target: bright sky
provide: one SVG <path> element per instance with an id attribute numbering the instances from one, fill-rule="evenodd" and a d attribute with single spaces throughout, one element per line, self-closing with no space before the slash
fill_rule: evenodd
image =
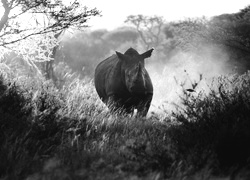
<path id="1" fill-rule="evenodd" d="M 96 29 L 103 28 L 110 30 L 120 26 L 123 26 L 127 16 L 132 15 L 136 15 L 140 14 L 152 16 L 153 15 L 163 16 L 166 21 L 171 21 L 180 20 L 189 17 L 199 17 L 203 16 L 209 17 L 226 13 L 234 13 L 244 8 L 248 5 L 250 5 L 250 0 L 154 0 L 150 1 L 142 0 L 84 0 L 80 2 L 90 8 L 96 8 L 101 11 L 102 17 L 92 17 L 89 22 L 88 25 L 92 26 L 92 29 Z M 3 12 L 3 10 L 0 5 L 0 17 Z M 68 2 L 71 0 L 62 0 Z"/>
<path id="2" fill-rule="evenodd" d="M 244 8 L 248 5 L 250 5 L 250 0 L 154 0 L 150 1 L 142 0 L 122 0 L 124 1 L 116 0 L 84 0 L 83 2 L 86 6 L 91 8 L 95 7 L 102 12 L 102 17 L 96 17 L 91 19 L 89 23 L 92 27 L 94 29 L 102 28 L 111 29 L 124 25 L 123 23 L 128 15 L 136 15 L 140 14 L 147 15 L 154 15 L 163 16 L 166 21 L 170 21 L 179 20 L 189 17 L 199 17 L 203 16 L 209 17 L 226 13 L 234 13 Z"/>

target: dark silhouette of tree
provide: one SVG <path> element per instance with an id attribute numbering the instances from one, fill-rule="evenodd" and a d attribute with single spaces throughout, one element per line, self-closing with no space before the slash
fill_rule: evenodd
<path id="1" fill-rule="evenodd" d="M 171 30 L 172 34 L 170 35 L 174 36 L 175 41 L 175 46 L 183 51 L 196 51 L 203 45 L 206 40 L 210 38 L 209 34 L 208 33 L 209 31 L 207 25 L 208 25 L 208 21 L 209 20 L 204 17 L 200 18 L 193 18 L 195 19 L 188 18 L 188 19 L 170 24 L 166 32 L 165 33 L 171 34 L 167 31 Z"/>
<path id="2" fill-rule="evenodd" d="M 164 21 L 163 17 L 157 16 L 153 16 L 135 15 L 129 15 L 125 21 L 125 22 L 134 26 L 139 34 L 140 37 L 142 41 L 146 48 L 147 49 L 149 49 L 151 47 L 155 47 L 159 46 L 162 42 L 162 33 L 162 29 L 164 25 Z"/>
<path id="3" fill-rule="evenodd" d="M 236 68 L 235 70 L 240 73 L 242 73 L 249 69 L 250 69 L 250 33 L 250 6 L 248 6 L 237 13 L 229 14 L 224 14 L 208 19 L 204 17 L 200 18 L 188 19 L 182 21 L 171 23 L 165 31 L 166 37 L 172 37 L 175 41 L 175 45 L 177 49 L 180 49 L 180 51 L 187 51 L 205 58 L 205 51 L 210 47 L 213 51 L 212 55 L 216 57 L 219 62 L 220 58 L 218 57 L 220 50 L 227 52 L 228 59 L 228 63 L 231 68 Z"/>
<path id="4" fill-rule="evenodd" d="M 91 36 L 95 39 L 99 39 L 102 40 L 102 36 L 104 36 L 107 32 L 108 34 L 108 30 L 104 29 L 96 29 L 98 30 L 94 30 L 91 32 Z"/>
<path id="5" fill-rule="evenodd" d="M 59 61 L 63 61 L 67 63 L 70 68 L 84 76 L 88 76 L 92 77 L 94 73 L 95 68 L 98 63 L 108 57 L 116 51 L 123 51 L 123 47 L 124 45 L 127 51 L 127 48 L 136 44 L 139 37 L 137 32 L 135 28 L 129 27 L 120 27 L 122 28 L 115 29 L 110 31 L 103 29 L 91 31 L 87 31 L 75 33 L 73 36 L 64 39 L 61 44 L 61 48 L 58 51 L 56 59 Z"/>
<path id="6" fill-rule="evenodd" d="M 117 50 L 116 48 L 123 44 L 127 42 L 136 42 L 138 39 L 138 35 L 137 31 L 133 28 L 126 27 L 122 27 L 109 32 L 102 36 L 103 40 L 107 42 L 105 43 L 108 43 L 111 49 Z"/>
<path id="7" fill-rule="evenodd" d="M 212 37 L 214 41 L 214 42 L 221 43 L 233 49 L 241 51 L 245 53 L 250 54 L 250 33 L 249 35 L 250 29 L 250 5 L 245 8 L 241 10 L 237 13 L 231 14 L 223 14 L 219 16 L 214 17 L 211 22 L 211 27 L 213 27 L 213 32 L 214 32 Z"/>
<path id="8" fill-rule="evenodd" d="M 212 43 L 229 47 L 236 50 L 239 50 L 246 53 L 250 53 L 250 5 L 237 13 L 231 14 L 224 14 L 214 17 L 210 20 L 204 18 L 188 19 L 172 24 L 174 34 L 177 39 L 178 37 L 178 46 L 184 49 L 189 49 L 193 50 L 199 48 L 202 44 L 207 43 Z"/>

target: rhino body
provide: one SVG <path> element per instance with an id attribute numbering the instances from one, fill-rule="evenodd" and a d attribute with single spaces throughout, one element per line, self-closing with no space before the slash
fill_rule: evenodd
<path id="1" fill-rule="evenodd" d="M 129 114 L 133 114 L 135 108 L 137 111 L 137 116 L 145 117 L 147 113 L 150 106 L 153 95 L 153 86 L 150 78 L 148 73 L 145 68 L 144 63 L 144 59 L 150 57 L 153 49 L 149 50 L 142 54 L 140 54 L 135 50 L 133 48 L 129 48 L 124 54 L 118 52 L 105 60 L 98 64 L 95 70 L 95 79 L 94 81 L 96 90 L 98 94 L 101 99 L 109 108 L 113 112 L 124 113 Z"/>

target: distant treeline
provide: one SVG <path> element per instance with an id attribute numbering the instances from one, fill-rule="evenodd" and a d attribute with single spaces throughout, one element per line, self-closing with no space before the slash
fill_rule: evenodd
<path id="1" fill-rule="evenodd" d="M 209 57 L 219 62 L 224 61 L 228 69 L 232 69 L 241 74 L 250 68 L 250 19 L 250 6 L 247 7 L 234 14 L 223 14 L 210 19 L 204 18 L 188 19 L 176 22 L 169 22 L 163 21 L 162 17 L 149 17 L 141 15 L 129 16 L 126 21 L 130 26 L 123 27 L 110 31 L 103 29 L 76 33 L 72 36 L 65 37 L 57 51 L 56 62 L 65 62 L 74 70 L 79 72 L 83 75 L 93 76 L 94 68 L 99 62 L 117 51 L 123 52 L 130 47 L 134 47 L 140 52 L 144 51 L 151 46 L 155 47 L 157 51 L 150 62 L 161 66 L 169 62 L 180 52 L 186 52 L 198 57 L 204 61 Z"/>
<path id="2" fill-rule="evenodd" d="M 58 51 L 56 61 L 63 61 L 67 63 L 72 69 L 77 71 L 83 73 L 83 75 L 92 75 L 95 67 L 99 61 L 107 56 L 115 51 L 113 50 L 121 50 L 120 46 L 126 42 L 130 42 L 131 46 L 137 42 L 138 35 L 135 29 L 131 28 L 123 28 L 112 31 L 108 31 L 103 29 L 92 31 L 75 33 L 72 37 L 65 38 L 61 45 L 61 47 Z"/>

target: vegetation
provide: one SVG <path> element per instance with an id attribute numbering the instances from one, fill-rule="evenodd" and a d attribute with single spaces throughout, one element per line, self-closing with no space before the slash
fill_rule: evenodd
<path id="1" fill-rule="evenodd" d="M 1 170 L 1 177 L 12 179 L 21 179 L 25 178 L 32 179 L 61 179 L 68 178 L 79 179 L 83 178 L 90 179 L 127 179 L 131 178 L 142 179 L 182 178 L 191 176 L 208 178 L 216 176 L 241 176 L 248 177 L 250 152 L 249 145 L 250 134 L 249 105 L 250 94 L 249 92 L 250 74 L 228 77 L 222 76 L 214 81 L 209 94 L 201 93 L 191 93 L 183 89 L 182 101 L 184 106 L 180 107 L 178 112 L 174 112 L 163 117 L 156 114 L 146 119 L 137 119 L 133 117 L 118 117 L 110 114 L 100 102 L 91 81 L 75 79 L 58 91 L 51 83 L 28 79 L 19 79 L 13 80 L 7 72 L 1 72 L 1 96 L 0 100 L 1 126 L 1 160 L 0 164 Z"/>
<path id="2" fill-rule="evenodd" d="M 1 53 L 0 55 L 1 59 L 5 59 L 9 60 L 16 59 L 20 62 L 20 61 L 37 73 L 46 77 L 46 79 L 52 79 L 55 84 L 57 80 L 54 74 L 53 65 L 57 49 L 59 48 L 60 38 L 67 30 L 74 29 L 82 29 L 83 27 L 87 27 L 86 23 L 89 17 L 100 15 L 98 9 L 89 9 L 81 4 L 80 1 L 76 0 L 66 3 L 59 0 L 52 1 L 48 0 L 38 0 L 34 1 L 20 0 L 2 0 L 0 5 L 2 16 L 0 20 L 0 49 Z"/>
<path id="3" fill-rule="evenodd" d="M 159 72 L 163 72 L 165 66 L 174 65 L 178 66 L 179 61 L 185 63 L 187 58 L 181 60 L 180 53 L 186 53 L 199 63 L 209 64 L 215 63 L 220 68 L 219 72 L 225 74 L 234 72 L 242 74 L 249 69 L 249 35 L 248 31 L 250 26 L 248 17 L 249 15 L 249 6 L 237 13 L 233 14 L 225 14 L 208 19 L 204 17 L 192 19 L 188 19 L 177 22 L 168 22 L 161 17 L 155 16 L 150 17 L 141 15 L 134 15 L 128 16 L 125 22 L 128 26 L 109 31 L 105 30 L 99 30 L 83 32 L 79 32 L 67 38 L 65 37 L 61 44 L 61 49 L 59 49 L 56 58 L 56 62 L 65 61 L 74 70 L 85 76 L 93 77 L 94 68 L 99 62 L 112 54 L 116 51 L 125 51 L 131 46 L 141 52 L 154 47 L 157 51 L 148 63 L 151 66 L 155 67 Z"/>
<path id="4" fill-rule="evenodd" d="M 0 21 L 0 38 L 1 36 L 0 46 L 6 46 L 22 40 L 27 38 L 31 36 L 42 34 L 46 34 L 50 32 L 57 32 L 69 28 L 79 28 L 86 27 L 86 22 L 90 16 L 95 16 L 100 13 L 95 9 L 90 10 L 82 6 L 78 0 L 71 1 L 68 5 L 59 0 L 52 1 L 48 0 L 37 0 L 32 2 L 25 0 L 2 0 L 1 2 L 4 12 L 2 17 Z M 28 17 L 30 21 L 30 24 L 24 23 L 22 22 L 26 19 L 26 22 Z"/>
<path id="5" fill-rule="evenodd" d="M 238 13 L 215 17 L 210 20 L 203 18 L 167 23 L 161 17 L 131 16 L 126 21 L 136 27 L 124 27 L 112 31 L 102 30 L 83 32 L 78 31 L 71 37 L 69 33 L 65 33 L 59 45 L 57 37 L 61 32 L 58 28 L 56 32 L 24 37 L 14 43 L 6 38 L 0 48 L 3 52 L 0 57 L 0 179 L 206 179 L 221 178 L 250 179 L 250 173 L 250 118 L 250 74 L 247 70 L 249 66 L 249 35 L 244 30 L 249 29 L 249 6 Z M 153 80 L 155 91 L 153 104 L 154 108 L 146 119 L 110 114 L 107 108 L 101 102 L 96 93 L 93 83 L 93 70 L 98 62 L 115 50 L 126 50 L 130 45 L 139 50 L 155 45 L 157 53 L 147 65 Z M 51 53 L 57 62 L 51 66 L 56 80 L 46 78 L 39 63 L 51 60 Z M 35 10 L 48 9 L 37 1 L 33 5 L 25 1 L 21 1 L 17 4 L 24 8 L 31 7 Z M 15 34 L 14 30 L 10 32 L 18 36 L 11 36 L 3 27 L 0 36 L 10 36 L 14 39 L 25 31 Z M 8 3 L 17 1 L 6 1 L 2 0 L 5 10 L 12 6 Z M 146 22 L 152 22 L 148 29 L 143 27 Z M 3 23 L 2 18 L 0 25 L 10 28 L 8 23 Z M 230 71 L 235 65 L 239 69 L 235 71 Z M 155 104 L 160 98 L 162 103 Z"/>

